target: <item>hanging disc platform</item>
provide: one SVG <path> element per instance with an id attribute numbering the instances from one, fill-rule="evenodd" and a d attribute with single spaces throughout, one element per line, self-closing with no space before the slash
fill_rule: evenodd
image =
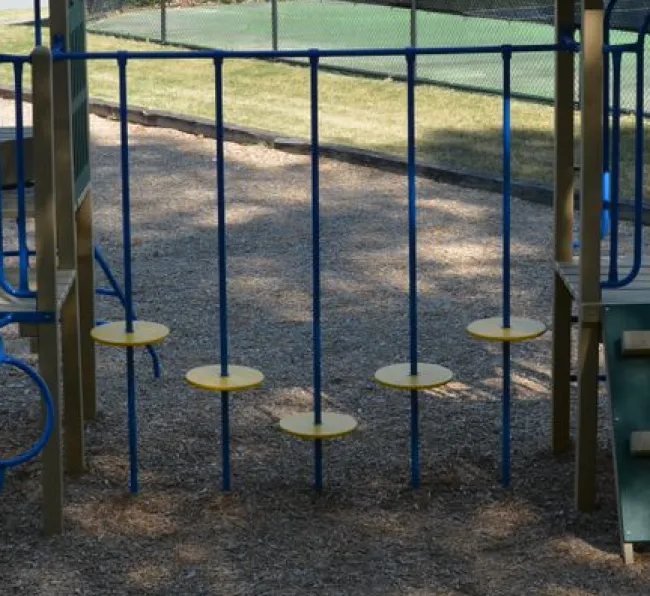
<path id="1" fill-rule="evenodd" d="M 545 333 L 546 327 L 543 323 L 531 319 L 516 317 L 510 318 L 510 327 L 503 327 L 503 317 L 493 317 L 475 321 L 467 327 L 468 334 L 478 340 L 507 343 L 517 343 L 531 341 L 539 337 Z"/>
<path id="2" fill-rule="evenodd" d="M 375 374 L 375 380 L 382 385 L 391 388 L 413 391 L 414 390 L 423 390 L 436 388 L 445 385 L 451 381 L 453 377 L 452 371 L 439 365 L 422 363 L 418 363 L 416 376 L 411 374 L 411 367 L 410 363 L 399 363 L 401 364 L 390 365 L 377 370 Z"/>
<path id="3" fill-rule="evenodd" d="M 105 345 L 115 347 L 144 347 L 162 343 L 170 333 L 169 327 L 156 323 L 144 321 L 133 321 L 133 332 L 126 332 L 126 321 L 118 321 L 110 323 L 98 326 L 91 330 L 91 336 L 96 342 Z"/>
<path id="4" fill-rule="evenodd" d="M 331 412 L 323 412 L 321 416 L 321 424 L 315 424 L 314 412 L 305 412 L 292 415 L 283 419 L 279 423 L 280 429 L 286 433 L 305 440 L 329 440 L 343 437 L 355 431 L 358 425 L 357 421 L 350 415 L 342 414 Z"/>
<path id="5" fill-rule="evenodd" d="M 257 388 L 264 382 L 264 375 L 258 370 L 248 367 L 233 365 L 228 365 L 228 376 L 221 375 L 221 365 L 208 365 L 191 369 L 186 375 L 186 379 L 190 385 L 200 389 L 216 392 L 229 392 L 242 391 Z"/>

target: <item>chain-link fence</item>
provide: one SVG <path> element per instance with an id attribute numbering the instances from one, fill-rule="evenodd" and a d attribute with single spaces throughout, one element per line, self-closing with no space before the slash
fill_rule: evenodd
<path id="1" fill-rule="evenodd" d="M 554 43 L 553 1 L 536 0 L 537 6 L 527 7 L 519 0 L 381 0 L 354 2 L 343 0 L 223 0 L 217 3 L 212 0 L 88 0 L 89 31 L 183 47 L 231 49 L 388 48 L 411 46 L 465 46 L 534 43 Z M 499 55 L 424 56 L 418 60 L 418 80 L 452 87 L 491 93 L 500 92 L 502 81 L 501 59 Z M 554 91 L 554 55 L 548 54 L 516 54 L 512 62 L 513 93 L 526 98 L 551 101 Z M 399 78 L 405 76 L 405 60 L 397 57 L 327 59 L 322 62 L 327 66 L 372 76 Z M 617 27 L 634 29 L 639 27 L 648 8 L 637 0 L 620 0 L 612 22 Z M 635 66 L 633 57 L 625 56 L 622 78 L 622 104 L 624 109 L 633 109 L 635 100 Z M 636 32 L 618 29 L 612 32 L 612 43 L 634 42 L 637 38 Z M 650 93 L 647 100 L 646 112 L 650 114 Z M 650 82 L 650 60 L 646 79 Z"/>

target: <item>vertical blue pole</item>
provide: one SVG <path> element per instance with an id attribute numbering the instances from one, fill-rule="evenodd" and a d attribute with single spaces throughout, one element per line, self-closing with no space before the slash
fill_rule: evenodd
<path id="1" fill-rule="evenodd" d="M 119 77 L 121 158 L 122 188 L 123 243 L 125 312 L 126 320 L 126 333 L 132 333 L 134 329 L 133 325 L 132 274 L 130 192 L 129 155 L 128 125 L 127 68 L 127 59 L 126 55 L 119 55 L 118 60 Z M 138 432 L 136 402 L 135 357 L 133 347 L 127 347 L 127 395 L 128 417 L 130 464 L 130 489 L 133 494 L 138 493 Z"/>
<path id="2" fill-rule="evenodd" d="M 125 310 L 126 324 L 126 332 L 133 333 L 133 320 L 134 322 L 132 291 L 132 258 L 131 235 L 130 190 L 129 155 L 128 126 L 127 68 L 127 56 L 121 52 L 118 58 L 120 106 L 119 105 L 120 119 L 121 153 L 122 195 L 123 229 L 124 288 L 126 306 Z"/>
<path id="3" fill-rule="evenodd" d="M 214 59 L 215 75 L 215 115 L 216 137 L 216 159 L 218 238 L 219 298 L 220 334 L 220 374 L 224 377 L 228 376 L 228 365 L 229 361 L 228 346 L 227 277 L 226 246 L 225 173 L 224 139 L 223 96 L 223 56 Z M 223 391 L 221 395 L 222 443 L 222 491 L 229 491 L 231 487 L 231 461 L 230 438 L 229 409 L 229 392 Z"/>
<path id="4" fill-rule="evenodd" d="M 407 66 L 407 164 L 408 186 L 408 220 L 409 264 L 409 351 L 410 371 L 411 375 L 418 375 L 418 324 L 417 301 L 417 191 L 416 168 L 416 126 L 415 103 L 415 81 L 416 53 L 411 49 L 405 55 Z M 420 488 L 419 425 L 419 414 L 418 391 L 413 389 L 410 393 L 411 401 L 411 484 L 413 488 Z"/>
<path id="5" fill-rule="evenodd" d="M 21 293 L 29 292 L 29 252 L 27 242 L 27 224 L 25 198 L 25 173 L 24 150 L 24 128 L 22 75 L 23 77 L 23 64 L 20 60 L 14 63 L 15 87 L 16 146 L 16 170 L 18 189 L 18 210 L 17 225 L 19 257 L 19 289 Z"/>
<path id="6" fill-rule="evenodd" d="M 611 179 L 610 212 L 611 229 L 610 236 L 610 254 L 608 278 L 610 282 L 618 281 L 619 215 L 620 183 L 620 157 L 621 123 L 621 77 L 622 55 L 620 51 L 614 50 L 612 54 L 613 78 L 612 132 L 611 147 Z"/>
<path id="7" fill-rule="evenodd" d="M 319 194 L 320 184 L 319 169 L 318 72 L 319 58 L 317 50 L 311 50 L 310 57 L 311 144 L 312 196 L 312 248 L 313 302 L 313 358 L 314 380 L 314 424 L 318 425 L 322 424 L 322 347 L 321 324 L 321 295 L 320 272 L 320 223 Z M 323 446 L 321 440 L 315 440 L 314 445 L 315 471 L 315 488 L 321 491 L 323 484 Z"/>
<path id="8" fill-rule="evenodd" d="M 647 15 L 639 39 L 639 45 L 636 55 L 637 69 L 636 76 L 637 80 L 636 93 L 635 136 L 635 220 L 634 243 L 635 263 L 640 264 L 642 260 L 643 242 L 643 207 L 645 150 L 644 127 L 645 121 L 644 117 L 645 85 L 645 36 L 650 26 L 650 15 Z"/>
<path id="9" fill-rule="evenodd" d="M 509 328 L 511 315 L 510 308 L 511 282 L 510 275 L 511 261 L 510 257 L 511 239 L 511 149 L 511 66 L 512 52 L 511 48 L 505 48 L 502 54 L 503 62 L 503 173 L 503 287 L 503 328 Z M 510 486 L 510 435 L 511 367 L 510 346 L 509 342 L 504 342 L 502 347 L 503 357 L 503 393 L 502 416 L 502 484 L 505 489 Z"/>
<path id="10" fill-rule="evenodd" d="M 601 238 L 605 238 L 611 226 L 610 219 L 610 210 L 611 206 L 610 197 L 610 187 L 611 183 L 610 176 L 610 62 L 609 53 L 606 52 L 604 56 L 603 84 L 603 195 L 603 200 L 601 222 Z M 617 0 L 612 0 L 606 11 L 604 25 L 604 44 L 609 45 L 610 37 L 611 11 Z"/>
<path id="11" fill-rule="evenodd" d="M 41 8 L 41 4 L 40 0 L 34 0 L 34 15 L 35 37 L 35 46 L 42 46 L 42 27 Z"/>

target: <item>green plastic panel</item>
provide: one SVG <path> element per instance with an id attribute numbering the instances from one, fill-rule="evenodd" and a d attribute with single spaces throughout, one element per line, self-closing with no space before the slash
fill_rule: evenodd
<path id="1" fill-rule="evenodd" d="M 71 62 L 71 121 L 73 145 L 73 158 L 75 182 L 75 193 L 78 200 L 90 181 L 90 167 L 89 144 L 87 72 L 86 61 L 77 60 Z M 86 52 L 85 4 L 83 0 L 76 0 L 71 3 L 69 10 L 69 33 L 68 48 L 74 52 Z"/>
<path id="2" fill-rule="evenodd" d="M 607 306 L 603 312 L 603 338 L 605 349 L 608 382 L 613 424 L 613 443 L 621 536 L 622 541 L 631 543 L 650 542 L 650 458 L 630 455 L 630 435 L 633 431 L 650 430 L 650 357 L 623 357 L 621 353 L 621 343 L 623 332 L 629 330 L 650 330 L 650 305 Z"/>

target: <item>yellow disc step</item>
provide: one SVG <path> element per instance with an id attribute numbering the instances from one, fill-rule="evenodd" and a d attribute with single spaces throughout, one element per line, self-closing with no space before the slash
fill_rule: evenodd
<path id="1" fill-rule="evenodd" d="M 357 428 L 357 421 L 351 416 L 343 414 L 328 412 L 322 412 L 322 424 L 318 425 L 314 424 L 314 412 L 307 412 L 293 415 L 282 420 L 278 423 L 282 431 L 302 439 L 311 440 L 323 440 L 339 438 L 351 433 Z"/>
<path id="2" fill-rule="evenodd" d="M 91 330 L 91 337 L 98 343 L 110 346 L 119 347 L 141 347 L 158 344 L 163 342 L 170 332 L 169 328 L 163 325 L 157 323 L 137 320 L 133 322 L 133 333 L 127 333 L 126 328 L 126 321 L 119 321 L 97 326 Z"/>
<path id="3" fill-rule="evenodd" d="M 513 343 L 533 340 L 544 334 L 546 330 L 546 326 L 542 323 L 538 321 L 530 319 L 517 317 L 512 317 L 510 321 L 510 327 L 504 329 L 502 317 L 491 317 L 493 318 L 482 319 L 471 323 L 467 328 L 469 335 L 476 339 L 489 341 Z"/>
<path id="4" fill-rule="evenodd" d="M 417 367 L 418 375 L 411 375 L 411 367 L 410 363 L 401 363 L 384 367 L 378 370 L 375 374 L 375 380 L 384 386 L 396 389 L 411 390 L 422 390 L 435 388 L 449 383 L 453 377 L 452 371 L 444 367 L 435 364 L 419 363 Z"/>
<path id="5" fill-rule="evenodd" d="M 219 364 L 198 367 L 190 370 L 186 375 L 186 379 L 191 385 L 200 389 L 217 392 L 225 392 L 242 391 L 255 388 L 260 386 L 264 380 L 264 376 L 260 371 L 248 367 L 233 365 L 228 366 L 228 376 L 221 376 L 221 366 Z"/>

